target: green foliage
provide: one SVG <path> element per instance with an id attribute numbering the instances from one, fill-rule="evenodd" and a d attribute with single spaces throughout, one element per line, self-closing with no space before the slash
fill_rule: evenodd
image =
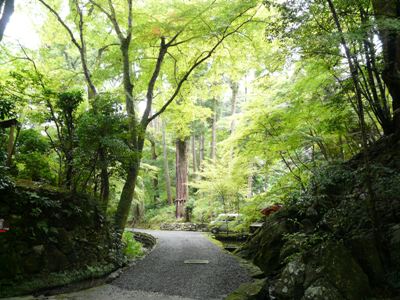
<path id="1" fill-rule="evenodd" d="M 134 233 L 125 231 L 123 235 L 122 239 L 125 244 L 124 252 L 126 256 L 130 258 L 131 259 L 143 256 L 144 253 L 142 248 L 142 244 L 134 239 Z"/>
<path id="2" fill-rule="evenodd" d="M 15 104 L 12 100 L 3 98 L 1 92 L 0 95 L 0 120 L 3 120 L 8 118 L 15 117 Z"/>
<path id="3" fill-rule="evenodd" d="M 0 191 L 8 191 L 13 189 L 15 185 L 15 184 L 8 171 L 8 169 L 1 165 L 0 166 Z"/>
<path id="4" fill-rule="evenodd" d="M 307 234 L 303 232 L 295 232 L 293 233 L 286 233 L 283 237 L 283 241 L 285 241 L 285 247 L 282 251 L 289 255 L 285 257 L 285 262 L 289 262 L 308 254 L 306 253 L 311 250 L 318 245 L 325 243 L 332 239 L 332 235 L 328 233 L 320 232 L 316 232 L 311 234 Z"/>
<path id="5" fill-rule="evenodd" d="M 24 154 L 28 153 L 37 152 L 43 154 L 47 154 L 50 149 L 50 147 L 48 139 L 42 135 L 36 130 L 32 128 L 28 129 L 22 129 L 19 135 L 19 137 L 17 141 L 17 148 L 20 153 L 24 153 Z"/>
<path id="6" fill-rule="evenodd" d="M 56 176 L 52 168 L 55 163 L 49 155 L 51 153 L 49 143 L 47 139 L 34 129 L 28 129 L 26 130 L 22 129 L 17 142 L 17 146 L 16 161 L 18 169 L 18 178 L 27 179 L 34 181 L 40 181 L 48 183 L 55 184 L 56 180 Z"/>
<path id="7" fill-rule="evenodd" d="M 153 229 L 159 229 L 159 226 L 163 223 L 172 223 L 176 222 L 175 213 L 175 207 L 173 206 L 164 206 L 166 207 L 152 209 L 147 211 L 146 213 L 144 222 L 146 226 L 148 226 Z"/>
<path id="8" fill-rule="evenodd" d="M 219 213 L 239 212 L 241 207 L 242 201 L 244 197 L 246 180 L 246 173 L 238 171 L 243 169 L 239 161 L 228 162 L 226 159 L 226 163 L 220 162 L 214 163 L 210 162 L 204 165 L 204 170 L 199 175 L 201 179 L 198 180 L 192 184 L 197 190 L 198 199 L 194 202 L 194 209 L 193 213 L 196 220 L 202 221 L 207 220 Z"/>

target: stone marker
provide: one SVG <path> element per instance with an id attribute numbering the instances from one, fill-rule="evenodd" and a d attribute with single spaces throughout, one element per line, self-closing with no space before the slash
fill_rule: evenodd
<path id="1" fill-rule="evenodd" d="M 209 262 L 208 260 L 194 259 L 188 259 L 190 260 L 185 260 L 184 263 L 187 264 L 208 264 Z"/>

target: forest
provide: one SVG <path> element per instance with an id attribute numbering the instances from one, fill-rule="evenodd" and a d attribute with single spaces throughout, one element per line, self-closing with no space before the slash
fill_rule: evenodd
<path id="1" fill-rule="evenodd" d="M 113 250 L 113 254 L 103 249 L 84 263 L 95 264 L 104 273 L 125 262 L 119 242 L 125 228 L 162 229 L 169 225 L 192 224 L 205 228 L 221 214 L 238 214 L 242 220 L 232 231 L 247 232 L 253 222 L 265 223 L 238 251 L 239 255 L 253 261 L 265 274 L 259 297 L 239 299 L 368 299 L 391 299 L 400 293 L 400 140 L 400 3 L 396 0 L 233 0 L 145 0 L 0 0 L 0 219 L 11 228 L 8 233 L 0 233 L 0 258 L 8 263 L 0 273 L 0 283 L 15 291 L 9 279 L 61 271 L 82 269 L 82 265 L 61 250 L 62 241 L 84 236 L 94 245 Z M 20 266 L 20 259 L 34 255 L 25 248 L 41 244 L 50 255 L 45 270 L 33 259 Z M 283 208 L 266 218 L 260 211 L 275 205 Z M 326 267 L 325 277 L 310 273 L 308 267 Z M 74 244 L 84 254 L 90 246 Z M 14 294 L 32 291 L 30 285 Z M 60 252 L 67 257 L 63 265 Z"/>

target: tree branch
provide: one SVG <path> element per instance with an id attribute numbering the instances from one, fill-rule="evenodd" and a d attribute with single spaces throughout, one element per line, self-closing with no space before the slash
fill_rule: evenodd
<path id="1" fill-rule="evenodd" d="M 66 29 L 70 37 L 73 44 L 74 44 L 80 51 L 82 47 L 81 46 L 76 39 L 73 33 L 66 23 L 64 22 L 60 16 L 55 10 L 54 8 L 53 8 L 43 0 L 39 0 L 39 2 L 43 4 L 57 19 L 62 26 Z"/>
<path id="2" fill-rule="evenodd" d="M 148 84 L 148 87 L 146 97 L 147 101 L 146 108 L 143 114 L 141 122 L 142 126 L 147 126 L 147 122 L 149 117 L 152 105 L 154 89 L 157 79 L 161 70 L 161 66 L 168 49 L 169 45 L 169 43 L 165 44 L 165 37 L 161 37 L 160 47 L 156 65 L 150 80 Z"/>
<path id="3" fill-rule="evenodd" d="M 243 22 L 239 25 L 232 31 L 228 32 L 230 25 L 226 26 L 224 30 L 222 36 L 210 50 L 201 53 L 196 59 L 193 65 L 188 69 L 179 82 L 174 92 L 164 105 L 161 108 L 161 109 L 148 119 L 145 125 L 146 126 L 153 120 L 163 113 L 167 108 L 174 100 L 179 93 L 184 83 L 189 77 L 194 70 L 201 64 L 205 61 L 212 56 L 212 55 L 216 50 L 223 42 L 226 38 L 234 34 L 240 30 L 244 25 L 248 23 L 254 18 L 254 13 L 250 18 Z M 235 17 L 231 22 L 231 24 L 236 20 L 245 14 L 251 8 L 249 8 L 244 11 Z"/>

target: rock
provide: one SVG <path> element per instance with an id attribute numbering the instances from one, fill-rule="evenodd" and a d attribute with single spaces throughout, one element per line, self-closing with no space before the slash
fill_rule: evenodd
<path id="1" fill-rule="evenodd" d="M 186 222 L 188 223 L 163 223 L 160 225 L 160 229 L 162 230 L 177 231 L 196 231 L 198 230 L 198 226 L 194 223 L 190 223 Z M 203 227 L 205 226 L 201 226 L 201 229 L 205 228 Z"/>
<path id="2" fill-rule="evenodd" d="M 11 251 L 11 253 L 0 255 L 0 278 L 13 278 L 17 275 L 22 273 L 21 264 L 21 257 L 16 253 L 12 253 Z"/>
<path id="3" fill-rule="evenodd" d="M 280 274 L 279 278 L 270 285 L 269 292 L 271 298 L 276 299 L 299 299 L 303 294 L 303 287 L 305 272 L 305 265 L 299 256 L 288 263 Z"/>
<path id="4" fill-rule="evenodd" d="M 41 255 L 36 253 L 33 254 L 29 256 L 24 259 L 23 267 L 25 272 L 29 274 L 33 274 L 38 273 L 43 269 L 43 260 Z"/>
<path id="5" fill-rule="evenodd" d="M 392 226 L 389 231 L 390 251 L 390 256 L 393 263 L 395 265 L 399 266 L 400 264 L 400 224 L 395 224 L 397 225 Z"/>
<path id="6" fill-rule="evenodd" d="M 353 238 L 348 242 L 350 251 L 351 251 L 353 256 L 357 261 L 361 267 L 375 285 L 381 283 L 385 276 L 384 274 L 384 270 L 373 236 L 369 235 L 364 235 Z"/>
<path id="7" fill-rule="evenodd" d="M 225 298 L 225 300 L 259 300 L 268 299 L 267 291 L 266 286 L 266 280 L 264 279 L 262 280 L 260 279 L 250 283 L 246 283 L 242 284 L 239 288 Z"/>
<path id="8" fill-rule="evenodd" d="M 268 229 L 261 232 L 261 237 L 257 249 L 262 251 L 257 251 L 254 257 L 254 263 L 262 269 L 266 275 L 268 275 L 276 271 L 281 265 L 280 255 L 280 251 L 284 243 L 283 238 L 284 234 L 291 232 L 292 223 L 287 220 L 283 218 L 277 218 L 271 219 L 275 216 L 270 217 Z"/>
<path id="9" fill-rule="evenodd" d="M 32 248 L 34 252 L 35 253 L 39 255 L 41 255 L 43 253 L 44 249 L 44 245 L 42 243 L 41 245 L 37 245 L 32 247 Z"/>
<path id="10" fill-rule="evenodd" d="M 65 270 L 69 264 L 67 257 L 59 250 L 58 249 L 54 247 L 50 247 L 47 252 L 47 254 L 44 259 L 45 259 L 45 265 L 47 269 L 51 272 L 57 272 L 55 271 Z"/>
<path id="11" fill-rule="evenodd" d="M 72 239 L 73 234 L 72 233 L 67 231 L 63 228 L 58 228 L 58 244 L 61 250 L 62 248 L 63 250 L 63 252 L 66 253 L 70 253 L 72 250 L 74 245 L 73 238 Z"/>
<path id="12" fill-rule="evenodd" d="M 332 284 L 324 279 L 319 279 L 316 281 L 305 290 L 304 295 L 301 299 L 304 300 L 333 300 L 342 299 L 343 296 L 340 293 Z"/>
<path id="13" fill-rule="evenodd" d="M 349 250 L 346 249 L 342 243 L 327 242 L 323 244 L 317 249 L 305 256 L 305 262 L 306 266 L 304 287 L 306 291 L 310 286 L 318 286 L 318 281 L 321 280 L 328 282 L 338 290 L 345 299 L 353 300 L 362 299 L 370 294 L 370 287 L 368 278 L 362 269 L 355 260 Z M 323 285 L 327 288 L 328 288 L 328 285 Z"/>

